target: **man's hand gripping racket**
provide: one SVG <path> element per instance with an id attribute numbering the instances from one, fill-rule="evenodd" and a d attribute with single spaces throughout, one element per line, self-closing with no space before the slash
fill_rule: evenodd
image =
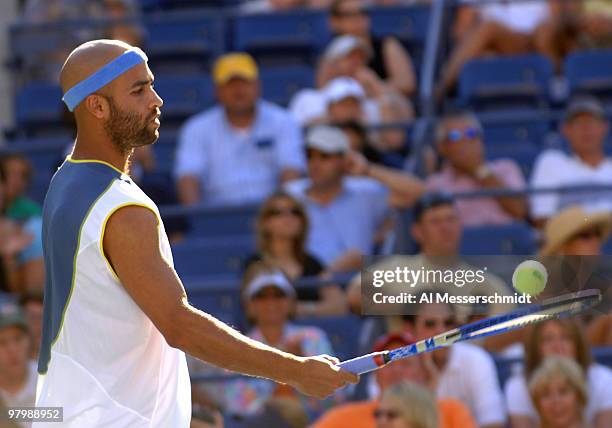
<path id="1" fill-rule="evenodd" d="M 411 345 L 389 351 L 376 352 L 339 363 L 340 368 L 355 374 L 363 374 L 380 368 L 392 361 L 450 346 L 457 342 L 480 338 L 521 328 L 527 325 L 547 320 L 575 315 L 598 304 L 603 299 L 599 290 L 589 289 L 556 297 L 515 311 L 474 322 L 417 342 Z"/>

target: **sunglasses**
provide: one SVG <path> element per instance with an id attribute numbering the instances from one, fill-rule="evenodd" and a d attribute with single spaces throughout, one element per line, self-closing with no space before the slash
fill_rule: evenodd
<path id="1" fill-rule="evenodd" d="M 271 299 L 278 300 L 286 298 L 287 296 L 282 290 L 275 288 L 272 290 L 267 290 L 256 293 L 252 298 L 254 300 L 260 300 Z"/>
<path id="2" fill-rule="evenodd" d="M 599 229 L 589 229 L 591 230 L 586 230 L 576 234 L 573 238 L 576 239 L 584 240 L 597 239 L 601 239 L 603 234 L 601 230 Z"/>
<path id="3" fill-rule="evenodd" d="M 281 216 L 284 215 L 301 216 L 302 214 L 300 210 L 296 207 L 294 207 L 287 209 L 283 209 L 273 208 L 269 210 L 266 214 L 266 216 L 271 217 Z"/>
<path id="4" fill-rule="evenodd" d="M 335 158 L 341 158 L 344 156 L 343 153 L 327 153 L 316 150 L 309 149 L 307 150 L 306 151 L 306 156 L 307 160 L 310 160 L 314 157 L 318 157 L 322 159 L 327 160 Z"/>
<path id="5" fill-rule="evenodd" d="M 423 325 L 427 328 L 434 328 L 440 326 L 447 328 L 452 328 L 455 324 L 455 322 L 453 318 L 448 318 L 444 320 L 431 319 L 427 319 L 423 320 Z"/>
<path id="6" fill-rule="evenodd" d="M 393 420 L 399 417 L 400 413 L 396 410 L 392 410 L 376 409 L 373 414 L 376 420 L 383 419 Z"/>
<path id="7" fill-rule="evenodd" d="M 457 142 L 463 139 L 475 139 L 481 137 L 482 133 L 478 128 L 470 127 L 462 129 L 450 129 L 447 133 L 447 140 L 451 142 Z"/>

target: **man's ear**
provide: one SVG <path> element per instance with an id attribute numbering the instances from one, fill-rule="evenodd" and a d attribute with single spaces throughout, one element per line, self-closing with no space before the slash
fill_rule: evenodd
<path id="1" fill-rule="evenodd" d="M 414 222 L 411 226 L 411 234 L 413 238 L 416 242 L 420 244 L 422 242 L 423 238 L 421 229 L 419 224 Z"/>
<path id="2" fill-rule="evenodd" d="M 89 113 L 98 119 L 102 119 L 106 117 L 110 111 L 110 107 L 107 99 L 97 94 L 90 94 L 84 101 L 85 107 Z"/>

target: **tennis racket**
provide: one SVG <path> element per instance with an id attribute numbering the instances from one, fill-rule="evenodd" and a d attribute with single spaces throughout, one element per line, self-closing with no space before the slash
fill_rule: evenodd
<path id="1" fill-rule="evenodd" d="M 521 328 L 527 325 L 547 320 L 575 315 L 599 303 L 602 298 L 600 291 L 594 288 L 564 295 L 546 300 L 538 304 L 531 305 L 506 314 L 499 315 L 474 322 L 417 342 L 411 345 L 392 350 L 372 353 L 339 363 L 340 368 L 356 374 L 363 374 L 380 368 L 392 361 L 450 346 L 458 342 L 485 337 Z"/>

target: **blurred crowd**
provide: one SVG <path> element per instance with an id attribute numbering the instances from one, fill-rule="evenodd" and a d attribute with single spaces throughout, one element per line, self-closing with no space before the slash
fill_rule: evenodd
<path id="1" fill-rule="evenodd" d="M 428 3 L 405 0 L 366 2 L 358 0 L 254 0 L 241 4 L 243 13 L 283 11 L 293 8 L 325 8 L 334 37 L 317 60 L 315 87 L 300 89 L 285 108 L 263 98 L 258 62 L 246 52 L 232 52 L 217 58 L 211 70 L 217 104 L 189 118 L 179 129 L 172 189 L 151 188 L 156 200 L 188 206 L 259 206 L 254 233 L 257 251 L 244 257 L 241 297 L 250 337 L 298 355 L 335 354 L 326 331 L 302 322 L 314 318 L 361 313 L 361 281 L 358 274 L 368 256 L 393 254 L 394 242 L 403 234 L 417 244 L 416 254 L 388 257 L 383 266 L 432 267 L 444 256 L 449 270 L 465 268 L 460 249 L 464 228 L 525 222 L 539 231 L 541 256 L 601 256 L 612 227 L 612 196 L 610 190 L 568 193 L 519 194 L 525 189 L 582 185 L 612 185 L 612 160 L 605 144 L 610 129 L 609 106 L 590 94 L 579 94 L 566 101 L 558 132 L 567 143 L 567 150 L 546 149 L 536 157 L 530 176 L 512 159 L 487 160 L 487 142 L 479 116 L 467 108 L 440 114 L 430 143 L 420 154 L 411 151 L 407 126 L 418 116 L 414 98 L 419 84 L 411 54 L 396 37 L 374 38 L 367 7 L 375 5 Z M 455 428 L 607 428 L 612 427 L 612 369 L 594 362 L 591 347 L 612 347 L 612 317 L 602 315 L 583 319 L 550 321 L 475 344 L 462 344 L 391 364 L 364 380 L 366 401 L 352 401 L 356 391 L 341 391 L 324 401 L 309 400 L 288 387 L 259 379 L 239 378 L 193 385 L 194 427 L 223 427 L 222 414 L 234 416 L 248 427 Z M 16 153 L 0 157 L 0 290 L 12 298 L 0 299 L 0 407 L 33 406 L 45 274 L 42 256 L 40 204 L 25 195 L 34 171 L 27 158 Z M 469 60 L 487 55 L 511 55 L 536 52 L 548 57 L 561 75 L 564 56 L 578 49 L 612 47 L 612 1 L 535 0 L 490 2 L 471 0 L 459 4 L 451 28 L 451 47 L 436 90 L 437 96 L 452 94 L 462 68 Z M 439 333 L 482 314 L 467 313 L 448 305 L 433 304 L 421 306 L 414 316 L 386 317 L 368 351 L 398 348 Z M 129 0 L 25 0 L 23 21 L 37 23 L 82 17 L 123 19 L 139 16 L 138 2 Z M 76 42 L 100 37 L 117 38 L 139 46 L 145 34 L 139 25 L 122 20 L 74 36 Z M 67 52 L 59 51 L 26 69 L 32 79 L 54 80 Z M 504 385 L 500 384 L 492 355 L 515 356 L 523 361 Z M 153 151 L 144 147 L 135 154 L 132 172 L 139 181 L 156 167 Z M 458 199 L 452 194 L 482 190 L 512 190 L 520 193 Z M 489 275 L 486 290 L 490 293 L 511 293 L 501 278 Z M 191 359 L 191 375 L 228 374 Z M 411 209 L 411 227 L 398 228 L 398 211 Z M 188 228 L 179 223 L 172 234 L 174 243 L 187 238 Z M 408 167 L 422 162 L 426 174 L 416 175 Z M 336 279 L 340 273 L 352 277 L 346 286 Z M 298 287 L 294 284 L 308 279 L 321 281 Z"/>

